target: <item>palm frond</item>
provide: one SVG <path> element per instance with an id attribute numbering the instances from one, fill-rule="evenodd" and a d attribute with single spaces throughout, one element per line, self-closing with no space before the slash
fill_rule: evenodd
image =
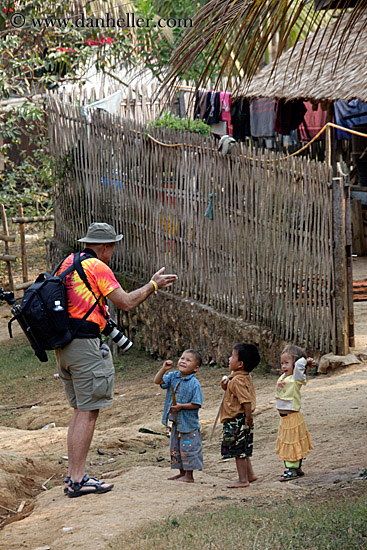
<path id="1" fill-rule="evenodd" d="M 273 70 L 283 52 L 293 44 L 294 46 L 301 40 L 311 35 L 311 40 L 303 42 L 298 59 L 298 70 L 302 70 L 302 59 L 306 59 L 311 49 L 318 57 L 320 52 L 314 48 L 315 40 L 325 33 L 331 23 L 335 22 L 327 36 L 328 44 L 335 44 L 341 53 L 347 43 L 350 48 L 350 34 L 362 18 L 367 20 L 367 0 L 358 0 L 353 10 L 339 7 L 351 4 L 354 0 L 340 0 L 335 8 L 318 11 L 314 10 L 313 3 L 308 0 L 210 0 L 208 4 L 202 7 L 193 21 L 193 26 L 183 36 L 170 61 L 170 69 L 163 83 L 172 89 L 178 84 L 180 77 L 188 68 L 193 66 L 200 55 L 205 52 L 208 60 L 198 76 L 197 87 L 203 86 L 210 76 L 210 67 L 220 64 L 221 68 L 216 84 L 218 84 L 223 76 L 230 76 L 242 72 L 249 83 L 264 63 L 264 57 L 267 49 L 277 35 L 279 39 Z M 321 57 L 320 72 L 325 58 L 324 51 Z M 335 4 L 335 0 L 330 0 L 329 5 Z"/>

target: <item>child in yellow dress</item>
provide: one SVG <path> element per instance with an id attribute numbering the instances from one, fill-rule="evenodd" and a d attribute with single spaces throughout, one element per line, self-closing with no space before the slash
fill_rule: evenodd
<path id="1" fill-rule="evenodd" d="M 287 345 L 281 353 L 281 369 L 283 373 L 277 381 L 276 390 L 276 407 L 281 417 L 276 446 L 276 452 L 279 456 L 280 460 L 284 461 L 286 468 L 279 481 L 285 481 L 296 479 L 304 474 L 301 468 L 303 458 L 313 449 L 309 433 L 306 424 L 300 411 L 301 405 L 301 395 L 300 390 L 302 386 L 306 384 L 306 370 L 307 366 L 315 366 L 314 360 L 307 357 L 303 349 L 294 345 Z"/>

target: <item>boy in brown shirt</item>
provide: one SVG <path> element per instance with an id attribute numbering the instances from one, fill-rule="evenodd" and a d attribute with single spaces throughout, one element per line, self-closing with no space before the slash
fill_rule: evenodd
<path id="1" fill-rule="evenodd" d="M 252 413 L 256 406 L 255 390 L 250 372 L 259 364 L 260 360 L 258 349 L 254 345 L 241 343 L 234 346 L 229 361 L 229 366 L 231 373 L 229 377 L 223 377 L 221 384 L 225 393 L 221 407 L 220 420 L 223 424 L 223 438 L 221 448 L 222 458 L 235 458 L 238 475 L 238 480 L 226 487 L 231 488 L 246 487 L 257 478 L 253 471 L 250 459 L 253 447 L 253 420 Z"/>

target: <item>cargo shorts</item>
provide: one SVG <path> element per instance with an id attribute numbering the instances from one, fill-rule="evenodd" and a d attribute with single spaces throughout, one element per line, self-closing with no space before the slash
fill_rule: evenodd
<path id="1" fill-rule="evenodd" d="M 86 411 L 95 410 L 111 406 L 113 393 L 114 379 L 114 368 L 111 353 L 103 358 L 100 353 L 100 338 L 82 339 L 76 338 L 63 348 L 55 350 L 56 357 L 59 375 L 64 384 L 67 399 L 72 407 L 81 411 Z"/>

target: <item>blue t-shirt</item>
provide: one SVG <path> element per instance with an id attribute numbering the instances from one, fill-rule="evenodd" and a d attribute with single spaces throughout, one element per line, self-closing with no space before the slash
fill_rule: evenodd
<path id="1" fill-rule="evenodd" d="M 161 387 L 163 389 L 167 389 L 162 418 L 162 423 L 167 427 L 171 407 L 173 402 L 171 385 L 176 393 L 176 402 L 184 404 L 189 403 L 198 404 L 201 408 L 203 401 L 202 390 L 199 382 L 195 377 L 194 373 L 182 378 L 180 371 L 173 371 L 163 376 Z M 191 410 L 182 410 L 177 413 L 177 431 L 184 433 L 188 433 L 200 428 L 199 417 L 199 408 Z"/>

